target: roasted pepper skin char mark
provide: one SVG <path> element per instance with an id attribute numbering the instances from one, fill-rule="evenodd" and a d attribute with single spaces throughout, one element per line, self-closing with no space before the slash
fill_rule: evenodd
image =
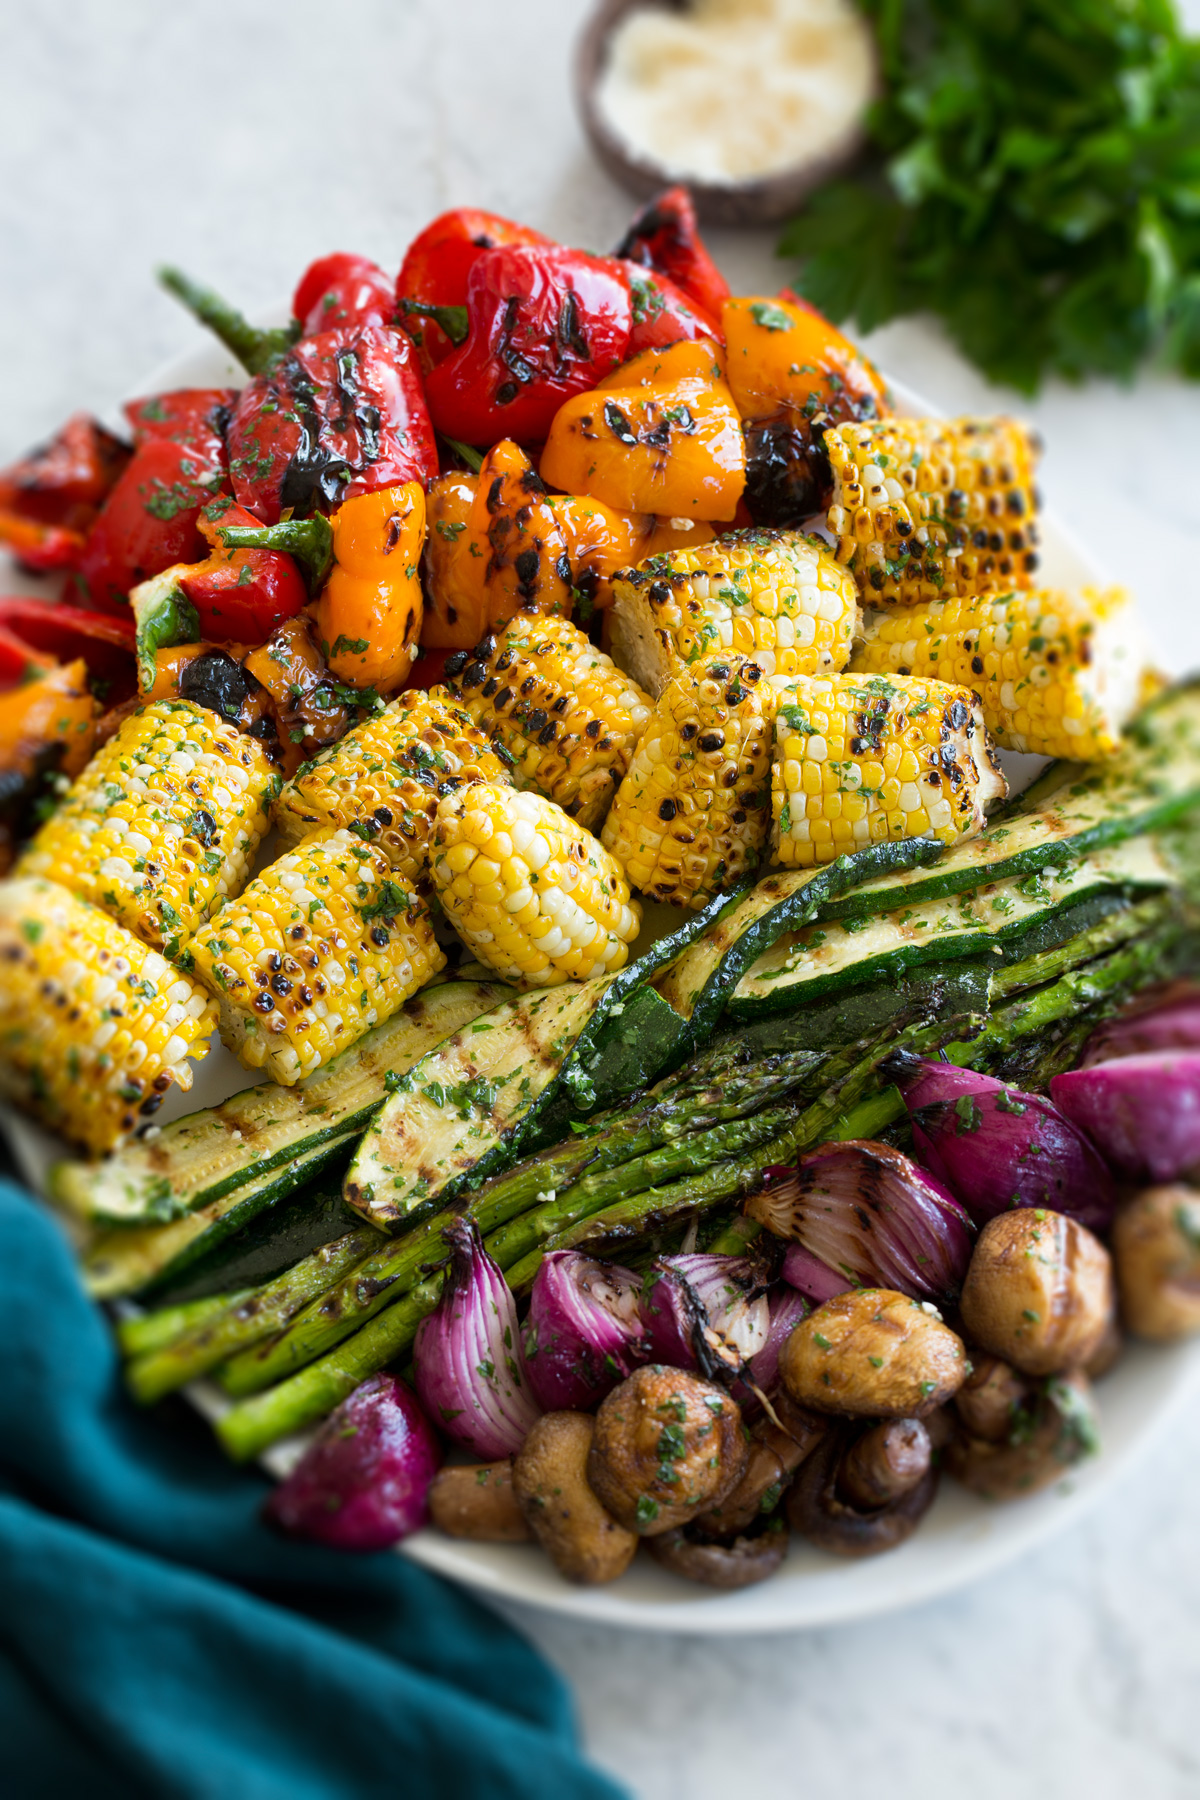
<path id="1" fill-rule="evenodd" d="M 505 437 L 528 443 L 543 439 L 559 406 L 568 398 L 591 387 L 625 358 L 633 322 L 633 304 L 628 275 L 619 262 L 556 246 L 528 246 L 484 251 L 470 271 L 467 293 L 467 337 L 429 373 L 426 392 L 435 426 L 445 435 L 471 444 L 490 445 Z"/>
<path id="2" fill-rule="evenodd" d="M 456 346 L 436 320 L 406 310 L 406 301 L 422 307 L 457 307 L 466 305 L 469 276 L 476 262 L 487 251 L 506 246 L 550 246 L 553 242 L 541 233 L 493 213 L 469 208 L 455 208 L 436 217 L 409 245 L 395 285 L 395 312 L 417 345 L 426 370 L 447 357 Z"/>
<path id="3" fill-rule="evenodd" d="M 676 186 L 663 192 L 635 215 L 614 254 L 667 277 L 716 324 L 731 290 L 709 254 L 700 235 L 692 201 L 685 186 Z"/>
<path id="4" fill-rule="evenodd" d="M 229 432 L 230 475 L 238 503 L 266 524 L 276 523 L 286 507 L 298 515 L 332 511 L 345 500 L 415 480 L 424 485 L 438 473 L 438 455 L 412 344 L 403 331 L 375 324 L 326 332 L 299 341 L 265 373 L 254 377 L 238 398 Z"/>

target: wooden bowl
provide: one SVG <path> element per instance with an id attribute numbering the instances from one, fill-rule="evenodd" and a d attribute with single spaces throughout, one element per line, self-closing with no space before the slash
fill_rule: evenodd
<path id="1" fill-rule="evenodd" d="M 838 143 L 823 155 L 757 179 L 719 184 L 700 181 L 670 170 L 634 148 L 612 129 L 598 104 L 597 95 L 613 31 L 630 11 L 652 7 L 661 11 L 687 12 L 687 0 L 601 0 L 585 29 L 578 47 L 575 72 L 577 102 L 588 139 L 601 165 L 625 189 L 640 200 L 647 200 L 668 187 L 683 183 L 691 193 L 700 220 L 716 226 L 760 226 L 778 223 L 795 213 L 806 196 L 855 159 L 866 145 L 864 122 L 855 120 Z"/>

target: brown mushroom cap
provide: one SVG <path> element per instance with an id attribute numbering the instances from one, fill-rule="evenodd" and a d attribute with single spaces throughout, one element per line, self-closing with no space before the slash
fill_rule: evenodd
<path id="1" fill-rule="evenodd" d="M 961 1315 L 969 1340 L 1025 1373 L 1039 1377 L 1086 1365 L 1102 1343 L 1114 1313 L 1114 1289 L 1111 1257 L 1097 1238 L 1078 1222 L 1046 1209 L 1020 1208 L 994 1217 L 982 1231 L 972 1256 L 961 1299 Z"/>
<path id="2" fill-rule="evenodd" d="M 787 1555 L 788 1534 L 780 1518 L 777 1528 L 724 1541 L 712 1541 L 692 1537 L 682 1528 L 647 1539 L 647 1549 L 661 1565 L 686 1578 L 722 1590 L 731 1591 L 757 1584 L 775 1574 Z"/>
<path id="3" fill-rule="evenodd" d="M 434 1478 L 429 1491 L 429 1505 L 432 1522 L 447 1535 L 461 1539 L 489 1542 L 529 1542 L 533 1536 L 520 1509 L 513 1488 L 511 1458 L 494 1463 L 444 1466 Z"/>
<path id="4" fill-rule="evenodd" d="M 921 1417 L 945 1402 L 959 1389 L 968 1368 L 962 1340 L 942 1322 L 935 1309 L 898 1292 L 884 1289 L 858 1289 L 833 1297 L 797 1326 L 784 1346 L 779 1369 L 786 1391 L 797 1403 L 828 1413 L 875 1418 Z"/>
<path id="5" fill-rule="evenodd" d="M 1168 1184 L 1144 1190 L 1119 1211 L 1113 1230 L 1113 1249 L 1122 1315 L 1131 1332 L 1156 1342 L 1171 1342 L 1200 1331 L 1200 1193 L 1182 1184 Z"/>
<path id="6" fill-rule="evenodd" d="M 1081 1370 L 1048 1380 L 1022 1413 L 1006 1440 L 993 1443 L 963 1431 L 945 1449 L 943 1460 L 947 1471 L 970 1490 L 998 1503 L 1033 1495 L 1064 1475 L 1070 1467 L 1095 1448 L 1095 1432 L 1090 1385 Z"/>
<path id="7" fill-rule="evenodd" d="M 660 1365 L 642 1367 L 606 1397 L 596 1416 L 595 1435 L 588 1461 L 588 1478 L 595 1493 L 621 1525 L 644 1536 L 654 1536 L 682 1525 L 719 1502 L 738 1484 L 746 1465 L 747 1449 L 739 1408 L 721 1388 L 685 1371 Z"/>
<path id="8" fill-rule="evenodd" d="M 890 1504 L 880 1509 L 861 1510 L 839 1493 L 839 1476 L 845 1456 L 858 1434 L 854 1426 L 836 1426 L 801 1467 L 789 1493 L 785 1509 L 792 1527 L 821 1549 L 850 1558 L 883 1553 L 901 1545 L 914 1531 L 936 1496 L 938 1469 L 930 1462 L 922 1478 Z"/>
<path id="9" fill-rule="evenodd" d="M 545 1414 L 532 1428 L 513 1464 L 513 1487 L 526 1522 L 558 1569 L 567 1579 L 585 1586 L 613 1581 L 625 1571 L 637 1550 L 637 1537 L 616 1522 L 593 1492 L 586 1475 L 596 1422 L 589 1415 L 571 1412 Z"/>
<path id="10" fill-rule="evenodd" d="M 726 1537 L 746 1530 L 777 1504 L 799 1465 L 829 1428 L 828 1419 L 797 1406 L 780 1391 L 772 1400 L 773 1418 L 764 1413 L 750 1430 L 746 1467 L 738 1484 L 718 1505 L 698 1516 L 695 1526 L 712 1537 Z"/>

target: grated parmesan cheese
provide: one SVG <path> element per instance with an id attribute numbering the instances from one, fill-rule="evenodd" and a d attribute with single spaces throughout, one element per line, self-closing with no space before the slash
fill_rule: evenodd
<path id="1" fill-rule="evenodd" d="M 674 13 L 650 5 L 631 11 L 613 32 L 596 96 L 599 109 L 615 133 L 674 177 L 730 185 L 793 168 L 838 150 L 868 105 L 874 82 L 874 49 L 870 30 L 852 0 L 693 0 L 688 12 Z"/>

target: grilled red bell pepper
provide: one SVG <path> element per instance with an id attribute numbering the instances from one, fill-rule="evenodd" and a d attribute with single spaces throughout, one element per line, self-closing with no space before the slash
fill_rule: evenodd
<path id="1" fill-rule="evenodd" d="M 445 436 L 484 447 L 506 437 L 525 443 L 543 440 L 560 405 L 574 394 L 590 389 L 625 358 L 632 325 L 633 307 L 628 273 L 620 262 L 556 246 L 500 248 L 482 253 L 469 274 L 464 341 L 427 377 L 426 392 L 434 424 Z"/>
<path id="2" fill-rule="evenodd" d="M 331 329 L 343 329 L 370 323 L 391 324 L 396 309 L 392 282 L 378 265 L 360 256 L 343 253 L 333 253 L 312 263 L 303 274 L 293 296 L 292 311 L 301 328 L 302 335 L 309 336 Z"/>
<path id="3" fill-rule="evenodd" d="M 108 705 L 117 704 L 136 693 L 135 628 L 131 615 L 114 616 L 29 597 L 0 598 L 0 633 L 25 646 L 30 655 L 46 661 L 48 665 L 74 663 L 81 658 L 86 665 L 90 685 Z"/>
<path id="4" fill-rule="evenodd" d="M 664 275 L 629 262 L 627 268 L 633 299 L 633 327 L 624 360 L 629 360 L 644 350 L 665 348 L 681 341 L 699 341 L 705 338 L 723 346 L 724 337 L 721 327 L 689 299 L 677 285 Z"/>
<path id="5" fill-rule="evenodd" d="M 20 564 L 36 574 L 77 570 L 84 548 L 85 538 L 83 533 L 58 526 L 41 524 L 16 512 L 0 509 L 0 544 L 5 545 Z"/>
<path id="6" fill-rule="evenodd" d="M 127 402 L 123 409 L 130 425 L 136 449 L 153 440 L 166 440 L 194 450 L 207 462 L 219 465 L 224 461 L 224 439 L 237 393 L 236 389 L 181 389 Z"/>
<path id="7" fill-rule="evenodd" d="M 0 692 L 38 678 L 57 664 L 54 657 L 39 653 L 6 626 L 0 622 Z"/>
<path id="8" fill-rule="evenodd" d="M 272 550 L 226 548 L 218 533 L 225 527 L 262 527 L 258 519 L 222 496 L 201 510 L 197 527 L 211 548 L 207 559 L 180 571 L 177 584 L 197 611 L 202 639 L 223 643 L 260 644 L 270 637 L 280 623 L 298 613 L 308 602 L 307 588 L 291 556 Z"/>
<path id="9" fill-rule="evenodd" d="M 715 322 L 720 319 L 722 307 L 731 290 L 702 243 L 690 194 L 680 185 L 665 191 L 635 215 L 615 254 L 667 276 L 696 305 Z"/>
<path id="10" fill-rule="evenodd" d="M 427 368 L 446 358 L 456 345 L 433 316 L 419 317 L 430 308 L 465 306 L 469 274 L 483 252 L 503 246 L 548 245 L 553 241 L 540 233 L 495 214 L 470 208 L 460 208 L 445 212 L 430 223 L 409 246 L 395 285 L 395 310 L 421 350 Z"/>
<path id="11" fill-rule="evenodd" d="M 105 498 L 128 461 L 129 447 L 84 413 L 70 418 L 54 438 L 0 473 L 0 540 L 25 567 L 42 572 L 77 568 L 82 553 L 85 535 Z"/>
<path id="12" fill-rule="evenodd" d="M 286 508 L 299 515 L 335 510 L 344 500 L 414 480 L 424 484 L 438 472 L 438 453 L 412 344 L 404 332 L 376 324 L 359 328 L 326 332 L 299 341 L 267 372 L 255 377 L 240 394 L 229 430 L 230 473 L 237 500 L 262 523 L 276 523 Z"/>
<path id="13" fill-rule="evenodd" d="M 348 498 L 415 480 L 424 484 L 438 472 L 438 456 L 413 347 L 404 331 L 376 324 L 325 331 L 298 340 L 299 327 L 257 328 L 215 294 L 172 269 L 160 272 L 162 283 L 227 345 L 254 377 L 238 398 L 228 435 L 231 480 L 238 502 L 265 524 L 276 523 L 285 508 L 304 516 L 314 510 L 331 511 Z"/>
<path id="14" fill-rule="evenodd" d="M 175 563 L 200 560 L 206 550 L 196 525 L 201 506 L 208 503 L 227 476 L 220 458 L 206 459 L 191 447 L 155 437 L 142 444 L 117 483 L 88 536 L 76 579 L 84 599 L 104 610 L 122 610 L 133 587 Z"/>
<path id="15" fill-rule="evenodd" d="M 72 416 L 55 437 L 0 473 L 0 509 L 46 526 L 57 526 L 84 533 L 130 458 L 128 446 L 84 413 Z"/>

